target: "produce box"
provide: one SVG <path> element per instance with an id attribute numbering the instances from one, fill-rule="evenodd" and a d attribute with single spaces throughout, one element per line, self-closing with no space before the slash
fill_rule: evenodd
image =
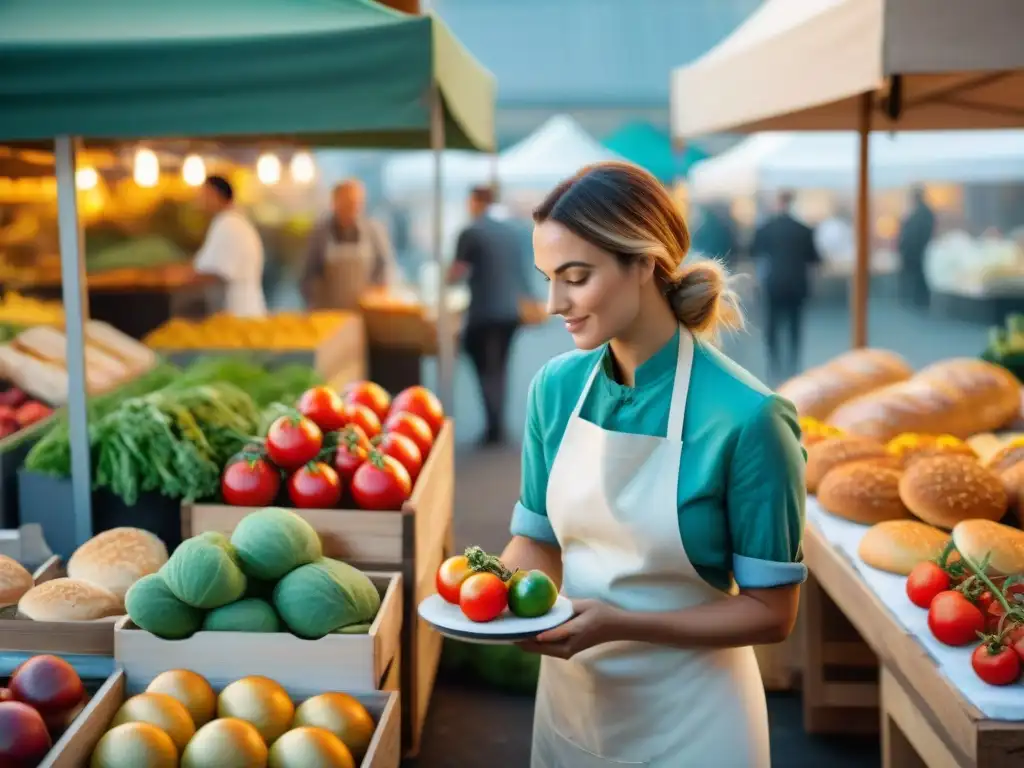
<path id="1" fill-rule="evenodd" d="M 369 346 L 413 352 L 419 355 L 429 356 L 437 354 L 439 345 L 436 313 L 433 309 L 422 304 L 397 301 L 385 295 L 369 294 L 359 302 L 365 324 L 365 337 Z M 451 307 L 448 314 L 449 331 L 455 338 L 459 335 L 463 322 L 463 307 Z"/>
<path id="2" fill-rule="evenodd" d="M 397 680 L 390 680 L 391 666 L 397 664 L 400 648 L 402 621 L 402 575 L 395 573 L 368 573 L 382 597 L 380 608 L 367 634 L 330 634 L 317 640 L 302 639 L 286 631 L 271 633 L 223 632 L 201 631 L 183 640 L 165 640 L 138 628 L 126 616 L 118 622 L 114 635 L 114 657 L 131 678 L 150 679 L 166 669 L 187 668 L 205 677 L 241 678 L 250 675 L 264 675 L 286 686 L 301 686 L 305 681 L 314 680 L 323 687 L 341 690 L 376 690 L 392 683 L 397 691 Z"/>
<path id="3" fill-rule="evenodd" d="M 364 570 L 398 570 L 402 573 L 404 594 L 403 643 L 401 659 L 404 742 L 411 755 L 417 752 L 441 654 L 442 637 L 418 618 L 418 603 L 434 592 L 434 579 L 437 568 L 452 551 L 452 519 L 454 499 L 454 425 L 448 420 L 439 433 L 418 478 L 412 495 L 400 511 L 334 510 L 293 510 L 310 523 L 321 537 L 325 556 L 340 559 Z M 216 504 L 196 504 L 182 509 L 182 526 L 188 536 L 212 530 L 228 535 L 252 509 Z"/>
<path id="4" fill-rule="evenodd" d="M 75 622 L 42 622 L 16 617 L 16 606 L 0 610 L 0 658 L 10 653 L 46 653 L 114 657 L 114 629 L 115 619 Z M 66 575 L 61 558 L 55 555 L 33 573 L 33 579 L 36 585 Z"/>
<path id="5" fill-rule="evenodd" d="M 73 526 L 69 524 L 68 513 L 73 507 L 73 491 L 71 478 L 60 478 L 33 472 L 23 468 L 18 470 L 18 501 L 21 524 L 36 523 L 43 528 L 45 539 L 53 552 L 65 558 L 69 558 L 78 545 Z M 137 527 L 152 532 L 164 542 L 170 553 L 182 540 L 180 501 L 152 492 L 141 493 L 136 505 L 127 506 L 121 498 L 102 488 L 92 492 L 92 508 L 93 534 L 121 526 Z"/>
<path id="6" fill-rule="evenodd" d="M 134 676 L 119 666 L 92 698 L 81 714 L 55 745 L 40 768 L 87 768 L 92 751 L 107 730 L 117 711 L 127 698 L 144 691 L 152 678 Z M 400 718 L 398 693 L 381 691 L 363 692 L 348 691 L 364 705 L 377 725 L 366 753 L 360 764 L 360 768 L 398 768 L 400 763 Z M 296 705 L 310 697 L 330 689 L 318 682 L 318 671 L 313 678 L 300 685 L 283 685 Z M 217 693 L 235 679 L 230 677 L 207 677 L 209 682 Z M 161 665 L 163 671 L 173 667 Z"/>
<path id="7" fill-rule="evenodd" d="M 53 424 L 55 417 L 52 415 L 0 440 L 0 529 L 15 528 L 20 524 L 18 490 L 18 472 L 30 450 Z"/>

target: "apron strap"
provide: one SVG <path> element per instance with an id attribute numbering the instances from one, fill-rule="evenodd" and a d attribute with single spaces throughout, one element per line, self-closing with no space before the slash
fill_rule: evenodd
<path id="1" fill-rule="evenodd" d="M 684 425 L 686 405 L 692 369 L 695 342 L 691 333 L 681 326 L 680 331 L 674 382 L 667 429 L 667 438 L 671 440 L 681 440 Z"/>
<path id="2" fill-rule="evenodd" d="M 578 417 L 583 405 L 595 379 L 603 363 L 604 355 L 607 354 L 607 346 L 602 351 L 591 371 L 580 395 L 573 409 L 571 418 L 575 419 Z"/>

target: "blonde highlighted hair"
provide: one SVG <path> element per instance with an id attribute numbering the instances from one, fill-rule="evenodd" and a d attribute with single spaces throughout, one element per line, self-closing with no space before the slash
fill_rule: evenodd
<path id="1" fill-rule="evenodd" d="M 655 177 L 640 167 L 624 162 L 605 162 L 585 167 L 555 187 L 533 213 L 535 224 L 554 220 L 591 244 L 611 254 L 624 266 L 649 258 L 653 260 L 656 279 L 662 292 L 681 324 L 699 336 L 715 339 L 724 330 L 738 330 L 744 328 L 744 316 L 728 270 L 718 262 L 707 259 L 684 265 L 690 245 L 690 236 L 684 218 L 667 190 Z"/>

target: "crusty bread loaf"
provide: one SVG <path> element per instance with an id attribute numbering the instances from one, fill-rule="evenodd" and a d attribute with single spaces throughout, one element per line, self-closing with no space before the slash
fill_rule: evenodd
<path id="1" fill-rule="evenodd" d="M 913 373 L 912 369 L 900 356 L 887 350 L 871 349 L 859 349 L 843 353 L 824 365 L 812 368 L 785 382 L 778 388 L 777 393 L 792 402 L 801 416 L 822 420 L 826 419 L 842 403 L 886 385 L 908 379 Z"/>
<path id="2" fill-rule="evenodd" d="M 1020 413 L 1020 384 L 1007 370 L 984 361 L 972 359 L 954 359 L 929 366 L 907 381 L 892 384 L 852 400 L 838 407 L 829 418 L 830 423 L 846 432 L 885 442 L 902 433 L 945 434 L 964 439 L 975 433 L 996 430 L 1013 421 Z"/>
<path id="3" fill-rule="evenodd" d="M 858 461 L 837 466 L 825 476 L 818 489 L 817 498 L 821 506 L 830 514 L 858 523 L 872 525 L 882 521 L 909 518 L 910 515 L 899 496 L 900 471 L 866 461 Z"/>
<path id="4" fill-rule="evenodd" d="M 887 453 L 885 447 L 878 442 L 855 436 L 839 436 L 822 440 L 807 448 L 807 463 L 805 477 L 806 489 L 811 493 L 817 492 L 822 480 L 832 469 L 849 462 L 856 461 L 870 460 L 894 466 L 898 463 Z"/>
<path id="5" fill-rule="evenodd" d="M 168 552 L 163 542 L 154 534 L 138 528 L 120 527 L 101 532 L 87 541 L 74 552 L 67 565 L 68 577 L 96 585 L 114 594 L 119 600 L 123 600 L 126 592 L 135 582 L 144 576 L 156 572 L 168 559 Z"/>
<path id="6" fill-rule="evenodd" d="M 908 575 L 916 564 L 939 557 L 951 538 L 948 533 L 916 520 L 903 519 L 883 521 L 871 527 L 863 537 L 858 548 L 858 554 L 863 561 L 870 566 L 880 570 L 901 575 Z"/>
<path id="7" fill-rule="evenodd" d="M 24 594 L 18 604 L 18 613 L 27 618 L 38 621 L 64 622 L 87 621 L 122 615 L 124 610 L 120 600 L 107 590 L 86 582 L 68 578 L 57 578 L 37 585 Z"/>
<path id="8" fill-rule="evenodd" d="M 0 554 L 0 608 L 16 605 L 21 598 L 34 584 L 32 575 L 16 561 L 9 557 Z"/>
<path id="9" fill-rule="evenodd" d="M 952 537 L 958 551 L 977 565 L 988 555 L 988 573 L 999 576 L 1009 576 L 1024 574 L 1024 531 L 989 520 L 970 519 L 960 522 L 953 528 Z"/>
<path id="10" fill-rule="evenodd" d="M 981 466 L 976 460 L 960 456 L 946 455 L 923 458 L 910 464 L 905 471 L 899 485 L 900 497 L 911 512 L 925 522 L 940 528 L 951 529 L 964 519 L 979 519 L 1000 520 L 1008 508 L 1008 498 L 1001 481 L 995 474 Z"/>

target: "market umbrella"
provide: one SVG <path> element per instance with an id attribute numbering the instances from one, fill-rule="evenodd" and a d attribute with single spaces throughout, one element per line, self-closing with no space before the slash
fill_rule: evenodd
<path id="1" fill-rule="evenodd" d="M 63 295 L 67 324 L 70 422 L 76 535 L 81 542 L 91 536 L 91 478 L 86 409 L 83 318 L 88 315 L 82 241 L 74 179 L 77 147 L 81 139 L 99 143 L 139 139 L 196 137 L 245 143 L 298 136 L 313 145 L 431 148 L 438 159 L 435 189 L 440 191 L 440 152 L 445 146 L 493 150 L 495 83 L 436 16 L 410 16 L 366 0 L 218 0 L 181 0 L 172 4 L 139 4 L 133 0 L 50 0 L 6 0 L 0 9 L 0 142 L 55 147 Z M 438 291 L 439 391 L 446 406 L 450 408 L 453 338 L 447 329 L 444 291 Z M 439 199 L 434 208 L 434 256 L 440 268 L 441 210 Z"/>
<path id="2" fill-rule="evenodd" d="M 768 0 L 739 28 L 700 59 L 671 73 L 671 105 L 673 137 L 680 140 L 717 131 L 798 130 L 857 130 L 859 134 L 858 208 L 857 212 L 858 248 L 853 284 L 853 346 L 865 346 L 868 273 L 868 135 L 871 130 L 925 130 L 1024 127 L 1024 48 L 1018 40 L 1024 19 L 1024 5 L 1014 0 L 833 0 Z"/>
<path id="3" fill-rule="evenodd" d="M 649 171 L 665 183 L 670 183 L 680 176 L 686 176 L 694 164 L 708 157 L 707 153 L 695 145 L 688 145 L 682 152 L 678 152 L 673 145 L 669 133 L 647 122 L 635 122 L 625 125 L 602 142 L 605 147 Z"/>

